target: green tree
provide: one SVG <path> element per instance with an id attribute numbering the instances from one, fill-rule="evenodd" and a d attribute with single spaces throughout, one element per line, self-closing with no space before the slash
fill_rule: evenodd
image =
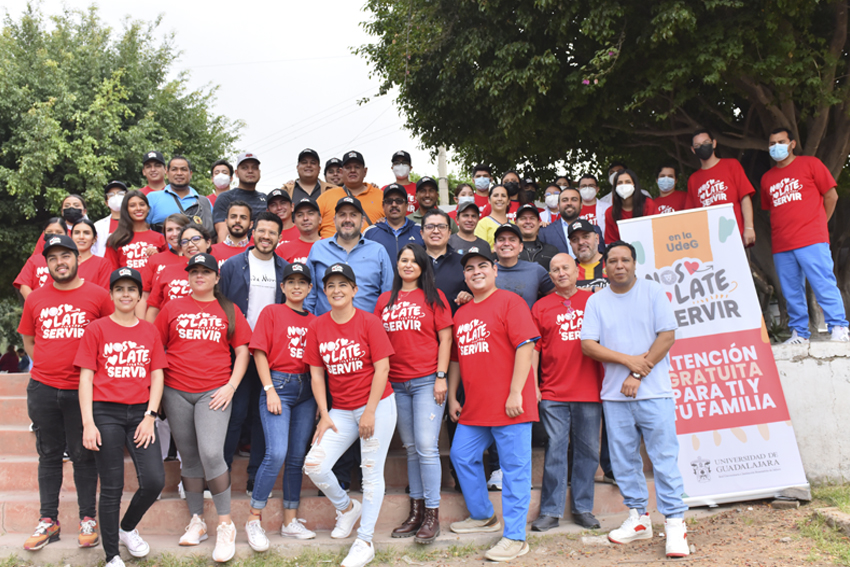
<path id="1" fill-rule="evenodd" d="M 0 296 L 13 294 L 11 283 L 31 251 L 44 220 L 56 213 L 63 197 L 72 192 L 87 197 L 90 218 L 97 219 L 107 215 L 101 188 L 115 178 L 136 186 L 144 185 L 139 161 L 144 152 L 157 148 L 166 155 L 181 153 L 190 158 L 198 171 L 205 171 L 213 161 L 231 153 L 242 124 L 215 114 L 212 108 L 217 87 L 209 86 L 193 92 L 186 88 L 187 73 L 181 72 L 169 81 L 178 52 L 173 34 L 157 39 L 160 19 L 150 22 L 125 19 L 119 32 L 102 23 L 95 6 L 84 11 L 66 9 L 62 14 L 46 17 L 37 6 L 30 5 L 17 21 L 6 15 L 0 40 L 0 245 L 6 253 L 5 268 L 0 275 Z M 213 188 L 205 175 L 196 175 L 196 187 L 208 193 Z"/>

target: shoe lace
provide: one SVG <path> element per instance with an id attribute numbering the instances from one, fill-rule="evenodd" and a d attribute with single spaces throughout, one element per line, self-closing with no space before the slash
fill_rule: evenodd
<path id="1" fill-rule="evenodd" d="M 194 529 L 203 529 L 203 523 L 201 519 L 197 516 L 193 516 L 189 524 L 185 529 L 186 533 Z"/>
<path id="2" fill-rule="evenodd" d="M 124 532 L 126 535 L 126 537 L 133 546 L 139 546 L 144 543 L 137 529 L 131 530 L 133 531 Z"/>
<path id="3" fill-rule="evenodd" d="M 259 521 L 254 520 L 248 523 L 246 527 L 249 534 L 253 536 L 264 535 L 266 531 L 262 527 Z"/>
<path id="4" fill-rule="evenodd" d="M 494 548 L 498 548 L 506 550 L 511 546 L 512 542 L 513 541 L 508 538 L 503 537 L 499 541 L 494 547 Z"/>
<path id="5" fill-rule="evenodd" d="M 619 529 L 624 530 L 628 530 L 632 529 L 637 526 L 640 521 L 639 517 L 629 516 L 621 525 Z"/>
<path id="6" fill-rule="evenodd" d="M 236 528 L 232 525 L 221 523 L 217 530 L 217 543 L 230 543 L 233 539 L 233 533 Z M 265 533 L 259 525 L 257 525 L 258 528 Z"/>
<path id="7" fill-rule="evenodd" d="M 293 531 L 298 531 L 296 532 L 304 533 L 308 531 L 305 525 L 304 526 L 305 520 L 303 519 L 294 518 L 287 527 Z"/>
<path id="8" fill-rule="evenodd" d="M 355 553 L 361 553 L 367 550 L 369 546 L 366 542 L 358 538 L 355 541 L 351 548 L 350 552 Z"/>
<path id="9" fill-rule="evenodd" d="M 35 529 L 33 536 L 44 535 L 50 528 L 54 525 L 52 521 L 47 521 L 41 520 Z"/>
<path id="10" fill-rule="evenodd" d="M 87 519 L 89 520 L 84 520 L 80 522 L 80 528 L 81 534 L 85 535 L 89 535 L 93 534 L 96 524 L 95 520 L 91 519 Z"/>

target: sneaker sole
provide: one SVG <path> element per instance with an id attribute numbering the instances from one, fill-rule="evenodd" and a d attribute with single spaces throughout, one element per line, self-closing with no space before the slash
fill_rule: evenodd
<path id="1" fill-rule="evenodd" d="M 213 560 L 218 563 L 225 563 L 230 561 L 234 557 L 236 552 L 235 545 L 230 553 L 230 555 L 226 558 L 216 558 L 213 554 Z"/>
<path id="2" fill-rule="evenodd" d="M 81 548 L 91 548 L 99 546 L 100 542 L 98 537 L 98 539 L 92 542 L 87 543 L 83 543 L 78 541 L 78 547 Z"/>
<path id="3" fill-rule="evenodd" d="M 208 539 L 208 535 L 204 534 L 199 538 L 197 542 L 183 541 L 179 541 L 179 545 L 182 546 L 196 546 L 200 544 L 202 542 Z"/>
<path id="4" fill-rule="evenodd" d="M 667 553 L 666 555 L 667 557 L 676 558 L 686 557 L 690 555 L 690 553 L 689 552 L 685 553 L 678 553 L 674 552 L 672 553 Z"/>
<path id="5" fill-rule="evenodd" d="M 609 535 L 608 536 L 609 541 L 617 544 L 624 545 L 630 543 L 634 541 L 645 539 L 650 539 L 653 537 L 653 533 L 648 530 L 644 532 L 636 535 L 629 538 L 625 538 L 619 541 L 614 539 Z"/>
<path id="6" fill-rule="evenodd" d="M 490 561 L 497 562 L 505 562 L 510 561 L 519 557 L 525 555 L 530 551 L 530 547 L 527 542 L 524 542 L 524 545 L 516 555 L 509 557 L 494 558 L 485 553 L 485 558 Z"/>
<path id="7" fill-rule="evenodd" d="M 37 551 L 43 548 L 50 543 L 60 540 L 60 534 L 58 533 L 46 539 L 41 543 L 36 546 L 28 547 L 24 546 L 24 550 L 29 551 Z"/>
<path id="8" fill-rule="evenodd" d="M 314 539 L 316 536 L 316 534 L 301 534 L 297 535 L 280 533 L 282 537 L 295 539 L 302 540 Z"/>
<path id="9" fill-rule="evenodd" d="M 249 546 L 256 552 L 264 552 L 268 550 L 270 546 L 270 541 L 269 543 L 268 539 L 264 547 L 260 546 L 255 546 L 249 539 Z"/>
<path id="10" fill-rule="evenodd" d="M 133 551 L 124 543 L 119 541 L 119 544 L 125 547 L 130 555 L 135 558 L 144 558 L 149 554 L 150 550 L 150 546 L 142 553 L 137 551 Z"/>
<path id="11" fill-rule="evenodd" d="M 488 533 L 500 531 L 502 528 L 501 522 L 497 522 L 497 523 L 491 526 L 482 526 L 478 528 L 465 528 L 455 529 L 453 526 L 450 528 L 452 532 L 459 534 L 480 533 Z"/>

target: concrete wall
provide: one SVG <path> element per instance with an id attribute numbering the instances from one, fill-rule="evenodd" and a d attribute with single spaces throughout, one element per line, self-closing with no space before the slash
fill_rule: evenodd
<path id="1" fill-rule="evenodd" d="M 813 342 L 807 345 L 775 345 L 773 351 L 808 481 L 814 484 L 846 482 L 850 481 L 850 347 L 847 343 Z"/>

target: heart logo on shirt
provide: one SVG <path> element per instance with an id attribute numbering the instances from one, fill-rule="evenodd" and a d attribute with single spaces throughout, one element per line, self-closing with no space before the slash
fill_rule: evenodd
<path id="1" fill-rule="evenodd" d="M 108 356 L 107 361 L 108 365 L 113 366 L 115 365 L 118 359 L 118 355 L 114 355 L 109 357 Z"/>
<path id="2" fill-rule="evenodd" d="M 719 217 L 719 227 L 718 234 L 720 242 L 724 243 L 730 235 L 732 235 L 736 227 L 736 222 L 732 219 L 728 219 L 725 217 Z"/>
<path id="3" fill-rule="evenodd" d="M 671 293 L 670 292 L 666 292 L 666 294 L 669 302 L 670 300 L 671 304 L 673 300 L 673 297 Z"/>
<path id="4" fill-rule="evenodd" d="M 52 323 L 54 322 L 50 319 L 45 319 L 42 324 L 44 328 L 48 329 L 52 327 Z"/>
<path id="5" fill-rule="evenodd" d="M 326 354 L 322 357 L 325 363 L 329 363 L 331 356 L 328 354 Z"/>
<path id="6" fill-rule="evenodd" d="M 185 319 L 178 321 L 177 325 L 180 327 L 184 328 L 188 326 L 189 322 L 189 320 Z"/>
<path id="7" fill-rule="evenodd" d="M 170 292 L 172 295 L 176 295 L 180 293 L 181 289 L 181 287 L 177 286 L 173 286 L 170 288 Z"/>
<path id="8" fill-rule="evenodd" d="M 301 339 L 299 338 L 301 337 L 290 338 L 290 346 L 294 347 L 299 345 Z"/>
<path id="9" fill-rule="evenodd" d="M 697 271 L 699 267 L 699 263 L 697 262 L 690 262 L 686 261 L 685 263 L 684 261 L 684 266 L 687 270 L 690 275 Z"/>

